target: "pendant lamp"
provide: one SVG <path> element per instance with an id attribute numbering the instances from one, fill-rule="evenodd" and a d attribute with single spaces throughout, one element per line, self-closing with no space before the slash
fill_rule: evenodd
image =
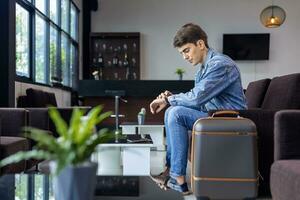
<path id="1" fill-rule="evenodd" d="M 273 1 L 272 0 L 272 5 L 267 7 L 261 12 L 260 16 L 260 20 L 263 25 L 268 28 L 276 28 L 283 24 L 283 23 L 285 20 L 286 16 L 285 12 L 281 7 L 273 5 Z"/>

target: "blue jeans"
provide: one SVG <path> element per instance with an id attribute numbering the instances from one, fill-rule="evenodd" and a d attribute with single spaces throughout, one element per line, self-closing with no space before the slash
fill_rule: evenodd
<path id="1" fill-rule="evenodd" d="M 181 106 L 170 106 L 165 112 L 164 120 L 166 131 L 167 146 L 166 161 L 166 166 L 170 168 L 170 176 L 174 178 L 178 176 L 186 176 L 186 169 L 188 157 L 189 142 L 189 138 L 188 131 L 192 130 L 194 122 L 198 119 L 203 117 L 207 117 L 208 115 L 207 113 L 197 110 Z"/>

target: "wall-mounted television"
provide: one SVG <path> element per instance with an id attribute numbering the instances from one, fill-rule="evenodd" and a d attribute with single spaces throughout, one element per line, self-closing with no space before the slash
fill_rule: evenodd
<path id="1" fill-rule="evenodd" d="M 223 53 L 227 55 L 233 59 L 234 60 L 268 60 L 269 58 L 269 52 L 270 34 L 268 33 L 264 33 L 262 34 L 223 34 Z"/>

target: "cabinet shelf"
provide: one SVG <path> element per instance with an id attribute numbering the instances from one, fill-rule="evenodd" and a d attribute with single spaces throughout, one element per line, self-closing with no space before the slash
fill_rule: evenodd
<path id="1" fill-rule="evenodd" d="M 89 79 L 102 80 L 140 80 L 140 33 L 91 33 L 90 38 L 90 59 L 89 66 L 86 70 L 88 69 Z"/>

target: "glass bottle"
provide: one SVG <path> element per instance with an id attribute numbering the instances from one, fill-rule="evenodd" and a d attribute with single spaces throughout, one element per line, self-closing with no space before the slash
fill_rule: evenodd
<path id="1" fill-rule="evenodd" d="M 130 80 L 131 79 L 130 70 L 129 63 L 127 55 L 127 53 L 125 53 L 123 65 L 126 69 L 126 72 L 125 76 L 126 80 Z"/>
<path id="2" fill-rule="evenodd" d="M 99 67 L 103 67 L 103 57 L 101 53 L 99 53 L 97 61 Z"/>
<path id="3" fill-rule="evenodd" d="M 124 58 L 123 66 L 125 67 L 129 67 L 129 63 L 127 55 L 127 53 L 125 53 Z"/>
<path id="4" fill-rule="evenodd" d="M 119 65 L 118 64 L 118 60 L 119 60 L 117 56 L 117 53 L 115 53 L 112 60 L 112 64 L 115 66 Z"/>
<path id="5" fill-rule="evenodd" d="M 99 79 L 102 80 L 103 80 L 103 75 L 104 61 L 103 57 L 101 53 L 99 53 L 97 61 L 99 62 L 97 62 L 99 69 Z"/>

